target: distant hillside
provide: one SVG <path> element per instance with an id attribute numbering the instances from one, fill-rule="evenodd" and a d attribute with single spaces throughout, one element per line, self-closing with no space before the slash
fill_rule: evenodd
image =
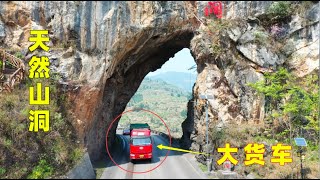
<path id="1" fill-rule="evenodd" d="M 141 84 L 139 88 L 135 94 L 131 99 L 128 104 L 125 111 L 137 107 L 143 108 L 152 111 L 157 114 L 165 121 L 168 126 L 170 130 L 172 135 L 176 137 L 181 137 L 182 133 L 181 124 L 186 118 L 187 114 L 187 103 L 190 97 L 191 99 L 191 94 L 180 88 L 170 84 L 162 80 L 153 80 L 146 77 Z M 151 128 L 159 131 L 166 132 L 166 129 L 160 119 L 153 115 L 149 113 L 142 111 L 137 112 L 131 112 L 123 115 L 119 121 L 119 125 L 123 127 L 127 126 L 131 122 L 146 122 L 150 124 Z"/>
<path id="2" fill-rule="evenodd" d="M 156 79 L 160 79 L 164 81 L 173 85 L 175 85 L 183 89 L 188 92 L 192 92 L 192 88 L 194 83 L 196 80 L 197 75 L 195 74 L 181 72 L 177 72 L 169 71 L 171 72 L 167 72 L 152 76 L 148 76 L 149 78 L 154 80 Z"/>

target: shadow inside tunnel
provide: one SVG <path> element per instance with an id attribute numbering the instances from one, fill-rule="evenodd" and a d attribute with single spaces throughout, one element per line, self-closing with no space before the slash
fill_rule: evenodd
<path id="1" fill-rule="evenodd" d="M 109 150 L 111 156 L 108 155 L 107 151 L 103 154 L 99 160 L 92 163 L 95 169 L 96 168 L 109 168 L 115 166 L 119 166 L 124 170 L 129 170 L 130 172 L 130 169 L 126 169 L 125 165 L 129 165 L 126 167 L 131 167 L 132 165 L 141 164 L 150 164 L 154 167 L 158 166 L 163 160 L 166 156 L 181 156 L 186 153 L 183 152 L 175 151 L 164 149 L 160 150 L 157 146 L 161 144 L 164 146 L 168 146 L 172 147 L 167 139 L 159 135 L 151 135 L 153 147 L 153 155 L 151 161 L 144 159 L 134 160 L 132 163 L 129 156 L 130 154 L 129 142 L 130 136 L 117 134 L 116 139 L 112 146 L 111 146 Z M 179 148 L 176 144 L 174 147 Z M 110 156 L 112 157 L 112 161 L 110 157 Z"/>

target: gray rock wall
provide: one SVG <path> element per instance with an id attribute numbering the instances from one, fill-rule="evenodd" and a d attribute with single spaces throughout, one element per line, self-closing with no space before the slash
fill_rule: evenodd
<path id="1" fill-rule="evenodd" d="M 67 174 L 65 178 L 68 179 L 96 179 L 96 176 L 88 154 L 87 152 L 83 157 L 80 162 L 77 163 L 73 169 L 69 172 Z"/>

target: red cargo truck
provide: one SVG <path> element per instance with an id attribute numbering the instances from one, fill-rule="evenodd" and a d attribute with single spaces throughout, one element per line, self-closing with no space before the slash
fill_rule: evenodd
<path id="1" fill-rule="evenodd" d="M 151 133 L 150 129 L 134 129 L 131 131 L 130 140 L 130 160 L 132 161 L 136 159 L 148 159 L 150 162 L 152 158 L 152 144 Z"/>

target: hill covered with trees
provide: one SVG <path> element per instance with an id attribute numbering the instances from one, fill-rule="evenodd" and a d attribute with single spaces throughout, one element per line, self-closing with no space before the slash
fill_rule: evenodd
<path id="1" fill-rule="evenodd" d="M 170 84 L 162 80 L 153 80 L 147 77 L 146 77 L 141 84 L 139 88 L 135 94 L 128 103 L 125 111 L 130 110 L 136 108 L 141 108 L 152 111 L 161 117 L 165 122 L 169 128 L 172 136 L 177 137 L 181 137 L 182 133 L 181 123 L 186 119 L 187 115 L 187 101 L 191 98 L 191 94 L 180 88 L 176 86 Z M 119 122 L 119 126 L 126 127 L 131 123 L 145 122 L 149 123 L 152 129 L 157 130 L 163 132 L 167 132 L 166 128 L 162 121 L 156 116 L 150 113 L 143 111 L 127 112 L 122 116 Z"/>

